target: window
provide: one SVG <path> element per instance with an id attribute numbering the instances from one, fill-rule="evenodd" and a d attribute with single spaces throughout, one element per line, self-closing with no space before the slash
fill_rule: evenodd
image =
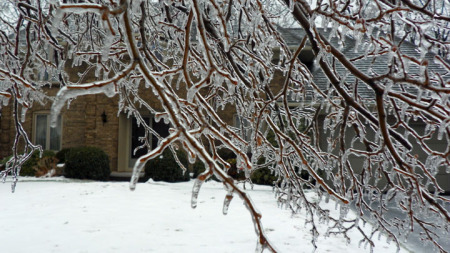
<path id="1" fill-rule="evenodd" d="M 138 149 L 135 153 L 135 149 L 140 146 L 144 143 L 139 139 L 145 136 L 145 128 L 142 126 L 137 124 L 137 122 L 136 118 L 132 118 L 131 131 L 131 148 L 130 150 L 131 158 L 134 159 L 138 158 L 143 155 L 147 153 L 147 150 L 148 149 L 144 148 Z M 150 117 L 146 116 L 142 117 L 146 124 L 149 124 Z"/>
<path id="2" fill-rule="evenodd" d="M 144 155 L 149 151 L 144 147 L 134 152 L 136 148 L 142 146 L 144 143 L 141 138 L 145 136 L 145 128 L 141 125 L 137 125 L 137 121 L 134 117 L 131 121 L 131 138 L 130 155 L 129 166 L 131 167 L 135 164 L 136 159 L 143 155 Z M 153 130 L 163 138 L 169 136 L 169 125 L 164 123 L 164 120 L 160 120 L 159 122 L 156 122 L 153 117 L 149 116 L 142 116 L 143 120 L 149 125 L 153 128 Z M 158 139 L 155 135 L 151 134 L 148 141 L 152 149 L 158 146 Z"/>
<path id="3" fill-rule="evenodd" d="M 34 123 L 34 144 L 41 145 L 43 149 L 48 150 L 61 150 L 61 116 L 58 116 L 58 120 L 57 125 L 54 129 L 50 127 L 50 114 L 46 113 L 39 113 L 35 114 Z"/>

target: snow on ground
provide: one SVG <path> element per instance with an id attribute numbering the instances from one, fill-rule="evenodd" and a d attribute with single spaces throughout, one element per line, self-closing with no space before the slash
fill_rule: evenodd
<path id="1" fill-rule="evenodd" d="M 196 253 L 207 252 L 221 253 L 230 252 L 254 252 L 256 244 L 256 237 L 250 216 L 239 198 L 235 197 L 230 206 L 228 215 L 222 215 L 222 205 L 225 194 L 221 184 L 214 182 L 205 183 L 200 193 L 198 206 L 195 210 L 190 207 L 190 197 L 193 181 L 173 184 L 159 182 L 139 183 L 135 192 L 129 191 L 127 182 L 99 182 L 70 180 L 61 178 L 56 180 L 35 180 L 24 178 L 18 183 L 15 194 L 10 192 L 10 183 L 0 184 L 0 251 L 9 253 L 20 252 L 170 252 Z M 255 185 L 255 189 L 248 191 L 263 216 L 262 220 L 268 236 L 280 252 L 312 252 L 311 237 L 305 227 L 302 214 L 292 215 L 290 211 L 278 208 L 270 187 Z M 369 252 L 369 249 L 358 248 L 358 237 L 355 233 L 349 246 L 343 237 L 319 237 L 319 247 L 316 252 L 338 252 L 352 253 Z M 396 252 L 397 248 L 393 243 L 388 244 L 383 236 L 375 248 L 374 252 Z M 325 230 L 325 224 L 321 230 Z"/>

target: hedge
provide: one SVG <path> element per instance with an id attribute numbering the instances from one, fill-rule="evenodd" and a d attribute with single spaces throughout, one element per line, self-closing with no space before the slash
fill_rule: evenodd
<path id="1" fill-rule="evenodd" d="M 68 178 L 85 179 L 104 181 L 109 179 L 110 172 L 109 159 L 107 155 L 104 151 L 99 148 L 93 147 L 79 147 L 75 148 L 71 148 L 66 154 L 65 157 L 65 166 L 63 175 Z"/>
<path id="2" fill-rule="evenodd" d="M 177 182 L 188 181 L 190 180 L 190 176 L 188 171 L 184 172 L 178 164 L 175 159 L 170 149 L 166 149 L 160 156 L 151 160 L 147 162 L 145 169 L 145 180 L 148 180 L 150 178 L 156 181 Z M 181 151 L 177 151 L 177 156 L 181 163 L 187 168 L 188 166 L 187 158 L 185 153 Z"/>

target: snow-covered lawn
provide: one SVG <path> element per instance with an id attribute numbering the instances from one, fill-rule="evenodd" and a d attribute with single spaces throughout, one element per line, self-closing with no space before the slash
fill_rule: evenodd
<path id="1" fill-rule="evenodd" d="M 193 181 L 173 184 L 157 182 L 152 182 L 139 184 L 134 192 L 128 191 L 128 182 L 97 182 L 68 180 L 60 178 L 55 180 L 32 180 L 25 178 L 17 185 L 16 193 L 12 194 L 9 183 L 0 184 L 0 252 L 140 252 L 255 252 L 256 239 L 251 218 L 238 196 L 231 203 L 228 215 L 222 215 L 222 205 L 225 194 L 221 184 L 214 182 L 205 183 L 200 193 L 198 206 L 195 210 L 190 208 L 190 195 Z M 302 214 L 292 215 L 289 210 L 281 210 L 277 207 L 270 187 L 256 185 L 254 190 L 248 191 L 264 216 L 262 220 L 268 235 L 280 252 L 312 252 L 311 237 L 305 227 Z M 317 252 L 370 252 L 358 247 L 359 237 L 355 236 L 349 246 L 343 237 L 319 237 L 319 247 Z M 396 248 L 392 243 L 388 244 L 383 236 L 375 248 L 374 252 L 396 252 Z"/>

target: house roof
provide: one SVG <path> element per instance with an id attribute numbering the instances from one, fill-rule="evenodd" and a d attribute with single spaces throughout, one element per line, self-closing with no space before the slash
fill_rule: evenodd
<path id="1" fill-rule="evenodd" d="M 374 57 L 368 55 L 367 57 L 359 59 L 365 52 L 374 50 L 374 48 L 367 49 L 367 43 L 369 38 L 366 34 L 359 43 L 356 39 L 349 35 L 345 36 L 343 41 L 336 36 L 331 36 L 331 28 L 326 29 L 320 28 L 319 31 L 323 36 L 329 40 L 332 45 L 339 49 L 348 59 L 352 60 L 353 64 L 359 69 L 370 76 L 382 75 L 388 73 L 389 67 L 387 63 L 389 56 L 387 53 L 383 55 Z M 279 31 L 289 47 L 299 46 L 302 39 L 306 34 L 303 28 L 279 28 Z M 317 67 L 313 67 L 311 71 L 315 83 L 322 91 L 326 93 L 330 86 L 330 82 L 321 69 Z M 400 50 L 401 53 L 414 58 L 420 59 L 420 53 L 418 47 L 409 41 L 405 41 L 401 43 Z M 434 59 L 435 55 L 427 51 L 424 59 L 428 60 L 429 66 L 429 71 L 433 71 L 440 74 L 445 77 L 449 76 L 448 72 L 439 65 L 435 63 Z M 350 93 L 354 95 L 352 89 L 354 89 L 355 77 L 349 73 L 341 64 L 336 64 L 336 70 L 341 77 L 347 75 L 345 81 L 352 87 L 348 87 Z M 357 92 L 360 97 L 364 99 L 373 99 L 375 93 L 371 88 L 364 84 L 360 83 L 357 87 Z M 417 93 L 418 89 L 410 85 L 404 84 L 402 88 L 398 83 L 391 88 L 400 92 L 403 88 L 410 93 Z M 417 64 L 411 64 L 408 68 L 408 73 L 412 75 L 419 75 L 420 70 Z M 306 97 L 307 101 L 313 99 L 312 88 L 308 85 Z"/>

